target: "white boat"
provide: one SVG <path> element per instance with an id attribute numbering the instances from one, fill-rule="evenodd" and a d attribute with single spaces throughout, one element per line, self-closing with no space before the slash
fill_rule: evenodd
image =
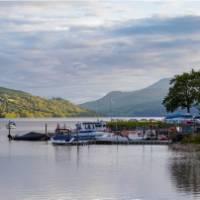
<path id="1" fill-rule="evenodd" d="M 146 136 L 144 132 L 144 134 L 140 131 L 133 131 L 135 132 L 130 132 L 128 135 L 129 140 L 133 141 L 137 141 L 141 140 L 146 139 Z"/>
<path id="2" fill-rule="evenodd" d="M 123 136 L 114 134 L 112 133 L 106 133 L 106 132 L 101 136 L 96 137 L 96 141 L 103 142 L 127 142 L 129 141 L 128 137 Z"/>
<path id="3" fill-rule="evenodd" d="M 148 129 L 146 130 L 140 130 L 128 131 L 124 131 L 123 130 L 122 135 L 126 135 L 128 137 L 129 141 L 135 141 L 148 140 L 152 140 L 154 139 L 155 141 L 156 137 L 156 131 L 153 129 Z"/>
<path id="4" fill-rule="evenodd" d="M 78 123 L 76 124 L 76 128 L 75 130 L 63 129 L 58 129 L 57 127 L 55 136 L 53 136 L 51 140 L 53 145 L 54 144 L 59 145 L 79 143 L 84 144 L 82 143 L 87 143 L 91 141 L 95 141 L 97 137 L 101 137 L 106 129 L 106 123 L 102 121 L 98 121 L 96 122 L 84 122 Z"/>
<path id="5" fill-rule="evenodd" d="M 200 116 L 195 116 L 194 119 L 195 123 L 198 125 L 200 125 Z"/>

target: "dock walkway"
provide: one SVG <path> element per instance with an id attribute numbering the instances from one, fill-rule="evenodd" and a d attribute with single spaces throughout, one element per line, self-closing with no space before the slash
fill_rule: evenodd
<path id="1" fill-rule="evenodd" d="M 143 140 L 139 141 L 91 141 L 83 142 L 79 141 L 78 144 L 76 141 L 69 144 L 67 145 L 89 145 L 87 144 L 92 145 L 167 145 L 172 144 L 172 141 L 167 141 L 169 140 L 165 141 L 151 140 Z"/>

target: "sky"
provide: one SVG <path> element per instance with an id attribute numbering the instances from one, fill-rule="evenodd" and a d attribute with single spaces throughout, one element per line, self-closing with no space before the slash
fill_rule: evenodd
<path id="1" fill-rule="evenodd" d="M 80 103 L 97 99 L 111 91 L 130 91 L 143 88 L 163 78 L 170 77 L 180 73 L 193 69 L 200 70 L 200 1 L 185 1 L 179 0 L 169 1 L 161 0 L 163 1 L 105 0 L 54 1 L 52 0 L 40 1 L 24 1 L 0 1 L 0 86 L 26 91 L 38 96 L 49 97 L 61 97 L 76 103 Z"/>

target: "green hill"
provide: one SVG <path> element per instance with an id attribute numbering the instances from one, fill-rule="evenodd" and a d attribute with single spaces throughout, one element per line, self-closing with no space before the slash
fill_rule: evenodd
<path id="1" fill-rule="evenodd" d="M 81 116 L 92 116 L 93 114 L 94 113 L 86 109 L 73 104 L 70 102 L 66 100 L 59 98 L 55 98 L 49 99 L 38 97 L 22 91 L 14 90 L 1 87 L 0 88 L 0 117 L 7 117 L 11 118 L 20 117 L 60 117 Z"/>
<path id="2" fill-rule="evenodd" d="M 117 91 L 111 92 L 106 95 L 102 98 L 96 101 L 93 101 L 85 103 L 80 105 L 81 107 L 95 111 L 107 116 L 162 116 L 166 114 L 165 109 L 162 105 L 162 101 L 166 94 L 167 94 L 169 87 L 169 83 L 170 79 L 161 79 L 161 80 L 150 86 L 146 88 L 137 91 L 125 92 Z"/>

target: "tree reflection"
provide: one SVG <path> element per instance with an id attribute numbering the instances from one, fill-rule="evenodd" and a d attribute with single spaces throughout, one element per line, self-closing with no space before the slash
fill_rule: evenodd
<path id="1" fill-rule="evenodd" d="M 175 182 L 176 187 L 179 191 L 190 192 L 191 192 L 194 194 L 200 193 L 200 153 L 184 153 L 182 155 L 172 159 L 170 163 L 170 170 L 173 182 L 174 184 Z"/>

